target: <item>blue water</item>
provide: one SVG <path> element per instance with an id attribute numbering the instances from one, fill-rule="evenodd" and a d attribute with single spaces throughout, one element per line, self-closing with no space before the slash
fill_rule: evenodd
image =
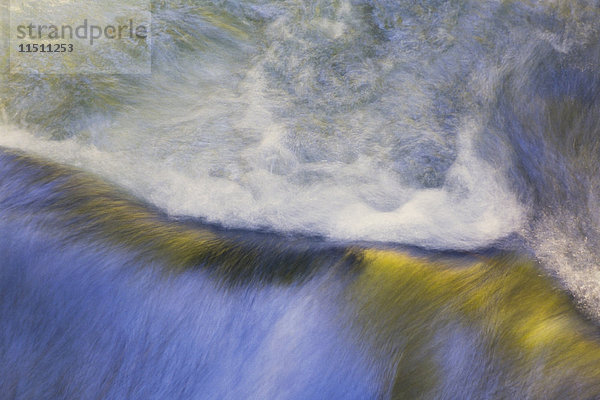
<path id="1" fill-rule="evenodd" d="M 594 338 L 600 315 L 600 4 L 596 1 L 288 1 L 172 1 L 152 3 L 153 47 L 151 75 L 0 75 L 0 338 L 0 388 L 7 398 L 221 399 L 532 398 L 598 397 L 600 388 L 574 380 L 580 370 L 560 366 L 545 374 L 489 343 L 497 332 L 462 317 L 437 315 L 430 325 L 428 311 L 447 301 L 434 302 L 413 317 L 402 316 L 402 329 L 378 314 L 371 321 L 390 341 L 371 346 L 380 333 L 367 337 L 354 287 L 370 273 L 343 257 L 353 248 L 392 248 L 464 268 L 474 260 L 506 253 L 523 255 L 568 296 Z M 402 354 L 416 366 L 406 369 L 411 390 L 399 390 Z M 417 304 L 398 293 L 389 297 L 392 310 Z M 197 256 L 195 246 L 217 246 L 212 256 Z M 409 349 L 421 335 L 428 344 L 423 351 Z M 47 1 L 47 7 L 59 7 L 60 1 Z M 81 17 L 101 6 L 91 4 Z M 591 377 L 599 369 L 590 361 Z M 578 333 L 579 325 L 565 322 Z"/>

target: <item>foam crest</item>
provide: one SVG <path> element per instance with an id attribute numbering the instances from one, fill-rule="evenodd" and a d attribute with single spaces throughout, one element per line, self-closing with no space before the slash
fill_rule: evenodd
<path id="1" fill-rule="evenodd" d="M 201 217 L 230 227 L 263 228 L 286 232 L 297 232 L 322 235 L 332 239 L 400 242 L 436 248 L 472 248 L 486 245 L 501 236 L 510 234 L 522 221 L 524 211 L 493 169 L 474 156 L 470 148 L 473 126 L 462 133 L 461 152 L 456 162 L 449 171 L 446 183 L 442 188 L 418 190 L 404 187 L 362 160 L 339 170 L 323 165 L 324 173 L 330 174 L 326 181 L 311 185 L 292 181 L 266 168 L 247 172 L 239 184 L 197 168 L 187 172 L 132 152 L 107 152 L 95 147 L 83 146 L 74 140 L 55 142 L 43 140 L 20 130 L 5 130 L 0 139 L 0 145 L 19 148 L 95 172 L 128 189 L 136 195 L 162 208 L 172 215 Z M 377 201 L 387 203 L 390 210 L 382 210 L 370 205 Z M 373 177 L 374 181 L 361 182 L 357 174 Z M 393 204 L 386 199 L 393 198 L 397 203 Z M 259 147 L 259 155 L 265 149 Z"/>

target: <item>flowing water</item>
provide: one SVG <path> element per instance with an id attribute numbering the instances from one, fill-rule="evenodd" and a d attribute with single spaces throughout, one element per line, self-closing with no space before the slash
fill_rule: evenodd
<path id="1" fill-rule="evenodd" d="M 368 399 L 373 398 L 600 398 L 600 84 L 600 2 L 590 1 L 361 1 L 227 1 L 152 1 L 152 75 L 90 75 L 0 74 L 0 319 L 0 389 L 10 398 Z M 103 10 L 100 2 L 82 11 L 82 16 Z"/>

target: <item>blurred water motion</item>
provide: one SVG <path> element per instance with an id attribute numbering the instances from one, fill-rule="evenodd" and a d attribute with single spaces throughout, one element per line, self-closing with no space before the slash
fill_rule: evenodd
<path id="1" fill-rule="evenodd" d="M 600 234 L 600 4 L 596 1 L 259 1 L 173 1 L 152 2 L 152 75 L 0 75 L 0 375 L 0 388 L 5 398 L 232 399 L 600 398 Z M 81 17 L 99 8 L 81 9 Z"/>

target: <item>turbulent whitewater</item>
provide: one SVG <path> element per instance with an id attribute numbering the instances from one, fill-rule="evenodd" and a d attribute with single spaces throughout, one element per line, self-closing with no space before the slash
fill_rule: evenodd
<path id="1" fill-rule="evenodd" d="M 288 2 L 274 3 L 228 2 L 216 5 L 178 1 L 154 5 L 153 70 L 152 77 L 86 76 L 14 78 L 5 83 L 5 119 L 15 127 L 4 131 L 0 144 L 32 151 L 100 173 L 174 215 L 199 217 L 228 226 L 316 234 L 335 239 L 398 242 L 438 248 L 472 248 L 485 246 L 521 228 L 525 210 L 505 177 L 506 166 L 492 163 L 477 153 L 476 138 L 488 135 L 482 103 L 492 96 L 506 73 L 498 69 L 511 62 L 512 52 L 532 41 L 551 46 L 541 27 L 535 27 L 536 37 L 521 27 L 513 39 L 489 26 L 506 5 L 459 3 L 420 5 L 358 2 L 316 3 Z M 496 23 L 518 25 L 509 14 Z M 469 21 L 478 13 L 485 15 L 476 24 Z"/>
<path id="2" fill-rule="evenodd" d="M 21 378 L 29 373 L 48 383 L 56 396 L 131 398 L 191 398 L 337 398 L 565 398 L 579 392 L 583 399 L 599 397 L 600 358 L 597 325 L 600 320 L 600 2 L 593 0 L 474 1 L 274 0 L 152 1 L 152 75 L 90 75 L 0 74 L 0 290 L 0 305 L 21 343 L 5 332 L 0 341 L 0 361 L 15 370 L 2 382 L 18 398 L 43 398 L 44 385 L 27 389 Z M 14 369 L 20 348 L 34 356 L 18 368 Z M 140 358 L 156 363 L 157 376 L 136 363 Z M 75 19 L 104 10 L 99 2 Z M 75 363 L 78 351 L 89 355 L 89 362 Z M 95 331 L 106 324 L 106 337 Z M 36 349 L 41 340 L 50 350 Z M 190 378 L 202 369 L 203 379 Z M 113 358 L 123 348 L 124 359 Z M 23 323 L 18 315 L 33 316 Z"/>

